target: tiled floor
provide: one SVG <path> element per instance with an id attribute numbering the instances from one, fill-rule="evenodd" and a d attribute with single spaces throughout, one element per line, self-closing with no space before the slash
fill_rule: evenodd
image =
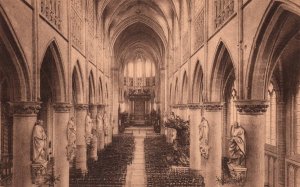
<path id="1" fill-rule="evenodd" d="M 127 168 L 126 187 L 145 187 L 146 185 L 146 181 L 145 164 L 144 145 L 144 141 L 145 135 L 140 135 L 136 134 L 135 137 L 135 149 L 133 163 Z"/>

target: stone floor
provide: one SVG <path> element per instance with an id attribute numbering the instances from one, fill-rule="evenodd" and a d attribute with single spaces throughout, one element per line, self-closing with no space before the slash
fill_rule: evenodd
<path id="1" fill-rule="evenodd" d="M 144 137 L 148 134 L 154 134 L 154 132 L 153 127 L 138 127 L 130 126 L 132 127 L 127 127 L 124 132 L 124 134 L 133 134 L 135 136 L 142 136 Z"/>
<path id="2" fill-rule="evenodd" d="M 144 143 L 144 139 L 146 135 L 146 131 L 140 130 L 142 131 L 140 131 L 133 133 L 133 134 L 135 138 L 135 149 L 134 156 L 132 164 L 127 167 L 126 187 L 143 187 L 147 186 L 146 182 L 145 161 Z"/>

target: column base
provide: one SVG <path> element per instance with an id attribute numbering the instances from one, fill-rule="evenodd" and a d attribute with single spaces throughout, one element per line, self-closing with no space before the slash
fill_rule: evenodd
<path id="1" fill-rule="evenodd" d="M 77 145 L 76 160 L 76 169 L 79 169 L 80 170 L 82 174 L 86 174 L 88 170 L 87 167 L 87 152 L 86 145 Z"/>

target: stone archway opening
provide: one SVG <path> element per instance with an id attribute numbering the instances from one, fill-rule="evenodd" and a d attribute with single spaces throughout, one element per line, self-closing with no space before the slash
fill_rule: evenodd
<path id="1" fill-rule="evenodd" d="M 256 40 L 256 47 L 252 52 L 252 56 L 248 70 L 249 75 L 247 80 L 248 88 L 246 95 L 247 99 L 254 99 L 265 100 L 269 107 L 266 109 L 266 113 L 264 117 L 265 122 L 264 143 L 264 185 L 273 186 L 277 184 L 285 184 L 285 186 L 295 186 L 299 185 L 299 181 L 291 179 L 300 177 L 300 172 L 293 172 L 299 168 L 299 160 L 296 156 L 300 154 L 300 135 L 297 133 L 300 128 L 298 120 L 299 103 L 299 72 L 300 36 L 299 32 L 300 26 L 300 18 L 299 14 L 292 13 L 284 3 L 274 3 L 265 18 Z M 295 160 L 295 162 L 291 162 L 285 158 Z"/>
<path id="2" fill-rule="evenodd" d="M 23 160 L 17 152 L 20 147 L 20 143 L 23 139 L 19 137 L 21 131 L 23 137 L 26 132 L 22 132 L 22 129 L 14 129 L 15 123 L 14 113 L 16 113 L 18 104 L 22 105 L 22 102 L 27 101 L 31 98 L 31 94 L 28 67 L 21 49 L 20 49 L 14 34 L 11 29 L 11 26 L 1 6 L 0 9 L 0 21 L 1 25 L 0 30 L 0 160 L 1 164 L 0 173 L 2 181 L 9 184 L 12 182 L 12 178 L 18 176 L 20 173 L 20 169 L 15 168 L 16 163 L 29 160 L 26 155 Z M 24 167 L 21 169 L 29 169 Z"/>
<path id="3" fill-rule="evenodd" d="M 48 151 L 49 158 L 54 157 L 55 151 L 55 146 L 58 146 L 55 140 L 55 125 L 54 116 L 55 110 L 54 108 L 55 104 L 60 103 L 65 101 L 65 82 L 63 74 L 63 70 L 60 65 L 62 64 L 58 50 L 56 45 L 53 41 L 47 49 L 44 56 L 42 63 L 40 67 L 40 96 L 41 108 L 37 115 L 37 119 L 43 121 L 42 125 L 47 135 Z"/>

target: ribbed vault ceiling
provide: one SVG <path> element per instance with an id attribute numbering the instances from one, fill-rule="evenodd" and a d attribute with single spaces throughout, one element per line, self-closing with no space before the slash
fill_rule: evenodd
<path id="1" fill-rule="evenodd" d="M 177 12 L 179 12 L 179 0 L 104 0 L 99 2 L 99 7 L 98 12 L 101 16 L 100 20 L 105 37 L 109 42 L 109 44 L 114 54 L 115 60 L 120 63 L 127 63 L 137 52 L 141 52 L 146 55 L 155 62 L 159 62 L 163 61 L 166 47 L 168 47 L 169 40 L 172 38 L 172 34 L 174 21 L 178 21 L 178 17 Z"/>

